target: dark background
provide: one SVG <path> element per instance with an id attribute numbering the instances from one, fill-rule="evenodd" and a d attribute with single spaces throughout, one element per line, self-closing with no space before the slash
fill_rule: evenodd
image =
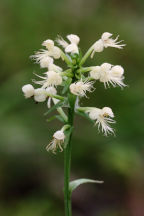
<path id="1" fill-rule="evenodd" d="M 63 203 L 63 153 L 59 153 L 55 156 L 46 152 L 45 148 L 51 139 L 53 133 L 62 126 L 55 120 L 51 123 L 47 122 L 43 114 L 46 110 L 46 105 L 42 104 L 36 105 L 32 100 L 25 100 L 20 88 L 34 77 L 33 72 L 40 72 L 39 66 L 32 63 L 28 57 L 41 47 L 41 42 L 49 38 L 55 39 L 58 34 L 64 37 L 71 33 L 79 35 L 81 39 L 80 43 L 83 53 L 87 50 L 92 43 L 99 39 L 102 33 L 107 31 L 116 34 L 120 34 L 120 39 L 124 39 L 127 46 L 122 50 L 110 48 L 101 53 L 97 53 L 93 59 L 88 61 L 86 65 L 99 65 L 105 62 L 121 65 L 125 68 L 125 83 L 129 86 L 122 90 L 118 88 L 112 88 L 105 90 L 103 84 L 97 82 L 95 93 L 91 95 L 89 99 L 83 99 L 82 105 L 99 107 L 108 106 L 113 109 L 117 123 L 114 127 L 116 131 L 116 137 L 105 137 L 97 132 L 97 128 L 81 117 L 75 117 L 75 130 L 73 138 L 72 167 L 71 179 L 85 178 L 104 180 L 104 185 L 87 184 L 80 186 L 73 194 L 73 216 L 144 216 L 144 161 L 143 157 L 144 151 L 144 75 L 143 71 L 144 65 L 144 0 L 138 0 L 88 0 L 1 0 L 0 5 L 0 216 L 64 216 Z M 61 65 L 60 60 L 56 63 Z"/>

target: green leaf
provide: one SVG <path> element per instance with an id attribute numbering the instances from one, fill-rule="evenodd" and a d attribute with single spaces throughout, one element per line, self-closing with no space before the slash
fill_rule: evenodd
<path id="1" fill-rule="evenodd" d="M 79 185 L 86 183 L 99 183 L 100 184 L 104 182 L 102 181 L 94 180 L 82 178 L 83 179 L 78 179 L 70 182 L 69 185 L 69 189 L 70 195 L 74 189 L 75 190 Z"/>
<path id="2" fill-rule="evenodd" d="M 61 101 L 56 104 L 49 109 L 46 113 L 43 114 L 46 115 L 47 115 L 56 109 L 63 106 L 66 102 L 68 100 L 63 100 L 65 101 Z"/>
<path id="3" fill-rule="evenodd" d="M 63 123 L 65 123 L 64 118 L 63 120 L 62 116 L 58 115 L 55 115 L 56 118 Z"/>
<path id="4" fill-rule="evenodd" d="M 56 120 L 56 116 L 55 115 L 51 117 L 46 120 L 48 122 L 50 122 L 54 120 L 55 118 Z"/>
<path id="5" fill-rule="evenodd" d="M 46 120 L 48 122 L 50 122 L 54 120 L 55 119 L 57 119 L 63 123 L 65 123 L 65 122 L 61 116 L 59 115 L 55 115 Z"/>
<path id="6" fill-rule="evenodd" d="M 95 121 L 91 119 L 87 113 L 79 111 L 76 111 L 77 114 L 85 118 L 90 121 L 90 122 L 94 124 L 95 122 Z"/>

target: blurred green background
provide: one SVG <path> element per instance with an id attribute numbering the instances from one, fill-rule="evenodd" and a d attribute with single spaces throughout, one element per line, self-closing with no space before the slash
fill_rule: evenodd
<path id="1" fill-rule="evenodd" d="M 88 121 L 77 116 L 75 120 L 75 130 L 73 138 L 72 167 L 71 179 L 86 177 L 105 181 L 103 185 L 95 185 L 89 184 L 83 185 L 73 193 L 73 216 L 144 216 L 144 161 L 143 157 L 144 151 L 144 74 L 143 70 L 144 66 L 144 0 L 139 0 L 86 0 L 1 0 L 0 5 L 0 115 L 0 216 L 64 216 L 63 203 L 63 153 L 59 153 L 55 156 L 46 152 L 45 148 L 51 139 L 53 132 L 62 126 L 55 120 L 51 123 L 47 122 L 43 114 L 46 110 L 46 104 L 36 104 L 31 100 L 25 100 L 21 91 L 21 86 L 29 82 L 34 77 L 33 72 L 40 72 L 39 66 L 33 63 L 28 57 L 41 47 L 41 42 L 49 38 L 55 39 L 58 34 L 64 37 L 71 33 L 79 35 L 81 39 L 80 45 L 84 53 L 94 41 L 99 39 L 102 33 L 106 31 L 120 35 L 120 39 L 124 39 L 127 46 L 122 50 L 110 48 L 101 53 L 97 53 L 93 59 L 88 61 L 87 65 L 98 65 L 104 62 L 121 65 L 125 68 L 125 83 L 129 86 L 122 90 L 118 88 L 112 88 L 105 90 L 102 84 L 97 81 L 95 93 L 88 99 L 83 99 L 82 105 L 99 107 L 108 106 L 113 109 L 117 123 L 114 127 L 116 131 L 116 137 L 105 137 L 97 132 L 97 128 L 92 126 Z M 61 65 L 60 60 L 56 63 Z"/>

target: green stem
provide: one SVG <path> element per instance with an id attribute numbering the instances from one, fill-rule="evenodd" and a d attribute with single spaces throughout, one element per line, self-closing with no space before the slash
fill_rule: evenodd
<path id="1" fill-rule="evenodd" d="M 47 96 L 53 98 L 57 99 L 62 101 L 65 100 L 65 97 L 63 97 L 59 95 L 55 95 L 46 93 Z"/>
<path id="2" fill-rule="evenodd" d="M 62 59 L 66 62 L 67 65 L 72 65 L 72 64 L 71 60 L 67 57 L 63 51 L 61 49 L 61 55 Z"/>
<path id="3" fill-rule="evenodd" d="M 83 73 L 91 71 L 91 67 L 83 67 L 85 68 L 81 68 L 76 71 L 82 73 Z"/>
<path id="4" fill-rule="evenodd" d="M 72 134 L 72 130 L 71 133 L 67 136 L 69 136 L 68 138 L 67 145 L 64 151 L 64 193 L 65 211 L 65 216 L 72 216 L 71 207 L 71 195 L 69 191 L 70 172 L 71 164 L 71 152 L 72 146 L 71 142 Z M 68 95 L 70 107 L 68 110 L 68 123 L 72 129 L 73 127 L 74 115 L 74 111 L 76 98 L 75 96 L 69 93 L 69 97 Z"/>
<path id="5" fill-rule="evenodd" d="M 81 60 L 80 65 L 81 67 L 85 62 L 88 57 L 89 57 L 93 50 L 93 45 L 92 45 L 85 54 Z"/>

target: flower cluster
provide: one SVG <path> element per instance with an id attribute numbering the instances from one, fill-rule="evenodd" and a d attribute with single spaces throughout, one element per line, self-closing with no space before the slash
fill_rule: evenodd
<path id="1" fill-rule="evenodd" d="M 83 67 L 83 65 L 89 56 L 93 57 L 96 52 L 102 52 L 104 48 L 111 47 L 122 49 L 125 44 L 121 44 L 122 41 L 118 41 L 118 36 L 114 40 L 112 37 L 112 33 L 106 32 L 102 34 L 101 38 L 92 45 L 82 58 L 80 49 L 78 46 L 81 39 L 76 35 L 72 34 L 68 35 L 66 40 L 59 36 L 58 37 L 55 42 L 51 39 L 45 40 L 42 44 L 45 48 L 37 52 L 33 55 L 31 57 L 34 61 L 40 65 L 40 68 L 44 68 L 47 70 L 41 75 L 36 74 L 37 80 L 33 79 L 33 83 L 39 85 L 39 87 L 35 88 L 30 84 L 24 85 L 22 88 L 25 98 L 33 98 L 37 102 L 45 102 L 47 99 L 47 105 L 49 112 L 55 109 L 58 111 L 59 115 L 55 116 L 65 124 L 62 129 L 55 132 L 53 136 L 53 139 L 50 143 L 46 148 L 49 151 L 55 153 L 58 148 L 62 151 L 63 149 L 65 137 L 65 132 L 68 130 L 69 126 L 68 118 L 63 109 L 63 107 L 70 107 L 71 105 L 69 98 L 69 95 L 73 95 L 76 99 L 75 108 L 75 113 L 82 113 L 87 117 L 95 122 L 99 129 L 101 129 L 105 136 L 114 132 L 113 128 L 111 128 L 110 124 L 116 122 L 111 118 L 114 118 L 114 115 L 110 107 L 105 107 L 101 109 L 93 107 L 80 107 L 80 99 L 83 97 L 87 97 L 87 92 L 93 92 L 95 89 L 94 85 L 97 79 L 104 84 L 105 88 L 110 86 L 110 83 L 114 87 L 118 86 L 123 87 L 127 86 L 123 83 L 124 77 L 124 70 L 122 66 L 118 65 L 113 65 L 109 63 L 104 63 L 99 66 Z M 54 63 L 54 60 L 61 59 L 67 64 L 67 68 L 63 69 Z M 51 107 L 51 102 L 53 102 L 53 107 Z"/>
<path id="2" fill-rule="evenodd" d="M 117 85 L 121 87 L 125 87 L 126 86 L 123 82 L 124 76 L 123 77 L 124 71 L 123 67 L 119 65 L 113 66 L 111 64 L 107 63 L 103 63 L 101 66 L 97 66 L 91 67 L 90 76 L 92 78 L 95 80 L 100 80 L 98 81 L 103 82 L 105 87 L 109 86 L 110 83 L 114 88 Z"/>

